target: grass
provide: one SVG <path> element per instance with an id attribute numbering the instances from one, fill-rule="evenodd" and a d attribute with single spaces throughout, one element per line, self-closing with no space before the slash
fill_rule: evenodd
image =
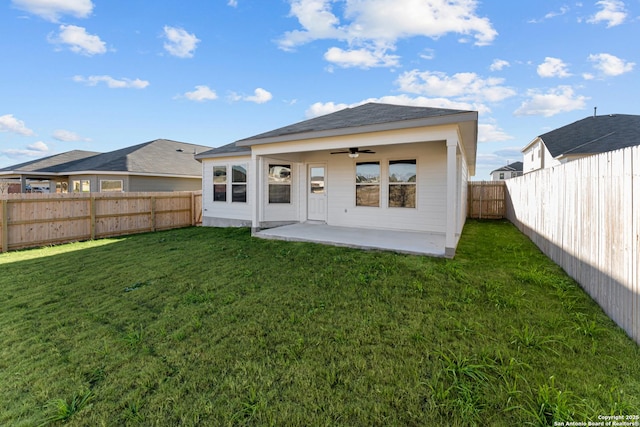
<path id="1" fill-rule="evenodd" d="M 0 254 L 0 425 L 26 426 L 41 425 L 223 425 L 551 425 L 555 422 L 597 420 L 598 415 L 633 415 L 640 414 L 640 350 L 573 281 L 508 223 L 468 221 L 455 260 L 450 260 L 251 238 L 247 229 L 191 228 Z"/>

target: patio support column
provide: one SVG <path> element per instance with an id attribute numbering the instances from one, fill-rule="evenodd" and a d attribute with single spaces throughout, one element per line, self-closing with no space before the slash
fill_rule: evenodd
<path id="1" fill-rule="evenodd" d="M 23 175 L 20 176 L 21 188 L 21 193 L 26 193 L 27 185 L 26 177 Z"/>
<path id="2" fill-rule="evenodd" d="M 456 243 L 456 227 L 458 215 L 457 210 L 457 191 L 456 187 L 457 165 L 457 138 L 448 138 L 446 143 L 447 149 L 447 186 L 446 225 L 445 248 L 445 257 L 451 258 L 455 255 Z"/>
<path id="3" fill-rule="evenodd" d="M 252 211 L 252 227 L 251 229 L 252 233 L 260 231 L 260 225 L 261 211 L 263 204 L 262 175 L 261 158 L 252 153 L 251 164 L 251 168 L 253 171 L 253 178 L 254 186 L 253 190 L 255 193 L 256 197 L 253 197 L 254 203 Z"/>

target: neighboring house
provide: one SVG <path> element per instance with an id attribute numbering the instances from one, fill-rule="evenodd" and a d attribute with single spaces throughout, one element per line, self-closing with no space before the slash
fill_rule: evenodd
<path id="1" fill-rule="evenodd" d="M 522 149 L 524 164 L 523 169 L 525 173 L 539 169 L 552 167 L 576 159 L 592 155 L 634 146 L 640 145 L 640 115 L 613 114 L 611 115 L 591 116 L 554 130 L 537 137 Z"/>
<path id="2" fill-rule="evenodd" d="M 342 227 L 438 233 L 445 236 L 443 254 L 453 256 L 466 216 L 466 194 L 468 177 L 475 174 L 478 112 L 370 103 L 354 108 L 349 108 L 254 136 L 196 155 L 203 164 L 203 226 L 250 226 L 255 233 L 265 228 L 294 223 L 315 222 Z"/>
<path id="3" fill-rule="evenodd" d="M 0 178 L 5 180 L 10 179 L 20 183 L 23 193 L 36 188 L 48 188 L 50 192 L 127 192 L 150 191 L 187 191 L 200 190 L 202 183 L 202 168 L 200 163 L 193 158 L 195 154 L 212 149 L 209 147 L 162 139 L 156 140 L 106 153 L 75 150 L 0 169 Z"/>
<path id="4" fill-rule="evenodd" d="M 497 169 L 491 172 L 492 181 L 504 180 L 523 175 L 523 162 L 515 162 Z"/>

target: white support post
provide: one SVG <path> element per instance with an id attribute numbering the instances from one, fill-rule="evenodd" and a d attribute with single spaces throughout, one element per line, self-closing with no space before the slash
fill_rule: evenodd
<path id="1" fill-rule="evenodd" d="M 255 191 L 254 204 L 252 211 L 252 233 L 260 231 L 260 224 L 261 210 L 263 205 L 262 170 L 260 158 L 253 153 L 252 154 L 251 162 L 252 166 L 254 186 L 253 191 Z"/>
<path id="2" fill-rule="evenodd" d="M 457 146 L 458 142 L 456 138 L 447 140 L 447 217 L 445 243 L 445 257 L 451 258 L 455 255 L 456 243 L 456 227 L 458 215 L 457 208 L 458 205 L 456 185 L 457 181 Z"/>

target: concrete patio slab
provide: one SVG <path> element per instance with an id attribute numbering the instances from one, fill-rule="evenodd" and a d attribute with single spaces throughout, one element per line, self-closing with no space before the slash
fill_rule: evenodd
<path id="1" fill-rule="evenodd" d="M 310 242 L 372 250 L 383 250 L 403 253 L 441 257 L 445 257 L 445 235 L 434 233 L 370 229 L 330 226 L 323 223 L 301 223 L 266 229 L 253 233 L 254 237 L 290 241 Z"/>

